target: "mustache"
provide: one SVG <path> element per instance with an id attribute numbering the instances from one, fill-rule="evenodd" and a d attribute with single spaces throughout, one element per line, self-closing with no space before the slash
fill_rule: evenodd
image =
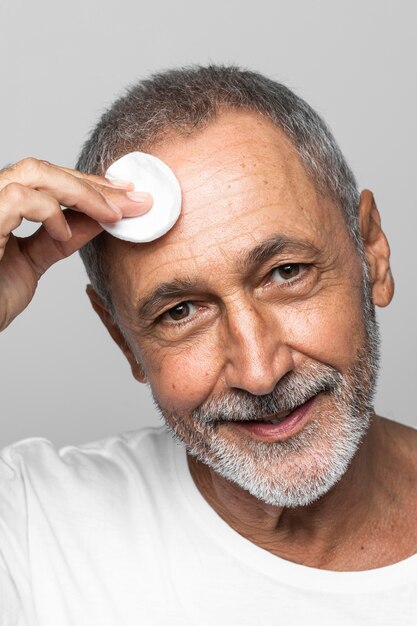
<path id="1" fill-rule="evenodd" d="M 192 416 L 195 421 L 203 425 L 209 424 L 220 421 L 249 421 L 267 419 L 276 414 L 290 412 L 321 392 L 325 392 L 339 397 L 345 384 L 343 375 L 333 368 L 322 364 L 313 364 L 298 371 L 288 372 L 277 384 L 271 393 L 264 395 L 254 395 L 249 392 L 238 389 L 221 394 L 209 400 L 192 411 Z"/>

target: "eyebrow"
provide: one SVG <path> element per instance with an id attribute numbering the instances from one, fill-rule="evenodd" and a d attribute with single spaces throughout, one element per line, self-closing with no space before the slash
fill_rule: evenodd
<path id="1" fill-rule="evenodd" d="M 256 246 L 247 253 L 238 262 L 238 266 L 242 272 L 246 272 L 262 265 L 274 256 L 290 251 L 303 253 L 317 254 L 318 250 L 312 243 L 296 238 L 280 235 L 274 235 Z M 187 277 L 182 277 L 158 284 L 145 298 L 140 300 L 138 307 L 138 312 L 139 318 L 145 319 L 151 317 L 154 311 L 163 306 L 167 301 L 182 298 L 188 294 L 205 291 L 207 284 L 204 280 Z"/>
<path id="2" fill-rule="evenodd" d="M 271 237 L 265 240 L 249 251 L 239 263 L 240 268 L 244 271 L 251 269 L 255 266 L 260 266 L 274 256 L 287 252 L 298 253 L 308 253 L 315 256 L 319 251 L 315 245 L 308 241 L 302 240 L 298 238 L 285 236 L 279 234 Z"/>
<path id="3" fill-rule="evenodd" d="M 150 317 L 154 311 L 163 305 L 166 301 L 178 298 L 182 298 L 184 294 L 194 292 L 203 288 L 203 285 L 200 279 L 198 282 L 189 278 L 176 278 L 170 281 L 159 284 L 156 288 L 152 290 L 150 294 L 140 301 L 138 311 L 139 317 L 145 319 Z"/>

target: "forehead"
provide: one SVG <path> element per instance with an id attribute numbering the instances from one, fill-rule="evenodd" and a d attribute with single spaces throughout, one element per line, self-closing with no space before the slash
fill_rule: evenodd
<path id="1" fill-rule="evenodd" d="M 178 275 L 210 270 L 215 276 L 217 267 L 275 234 L 303 239 L 319 248 L 328 241 L 335 226 L 343 226 L 342 216 L 331 201 L 320 195 L 287 137 L 269 121 L 252 113 L 241 111 L 230 111 L 222 114 L 206 128 L 186 138 L 175 136 L 154 147 L 151 152 L 169 165 L 179 179 L 183 196 L 181 216 L 173 229 L 163 237 L 147 244 L 130 244 L 112 239 L 111 243 L 112 253 L 118 257 L 111 276 L 118 282 L 118 274 L 124 274 L 123 286 L 138 293 L 153 287 L 153 283 L 172 279 Z"/>

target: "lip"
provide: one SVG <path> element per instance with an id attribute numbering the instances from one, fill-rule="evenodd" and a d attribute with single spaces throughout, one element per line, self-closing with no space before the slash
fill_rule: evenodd
<path id="1" fill-rule="evenodd" d="M 282 422 L 275 424 L 269 424 L 261 421 L 241 422 L 236 421 L 228 423 L 242 431 L 248 435 L 259 440 L 268 441 L 279 441 L 284 440 L 298 433 L 304 426 L 309 419 L 314 404 L 318 396 L 317 395 L 298 407 L 287 416 Z"/>

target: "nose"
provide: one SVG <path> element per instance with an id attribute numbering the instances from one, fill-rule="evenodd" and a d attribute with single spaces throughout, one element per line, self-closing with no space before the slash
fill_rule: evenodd
<path id="1" fill-rule="evenodd" d="M 223 336 L 225 360 L 225 381 L 229 388 L 236 388 L 247 391 L 254 395 L 264 395 L 272 392 L 279 380 L 294 367 L 292 352 L 289 346 L 285 343 L 278 319 L 272 315 L 263 315 L 252 306 L 241 306 L 238 311 L 228 313 Z"/>

